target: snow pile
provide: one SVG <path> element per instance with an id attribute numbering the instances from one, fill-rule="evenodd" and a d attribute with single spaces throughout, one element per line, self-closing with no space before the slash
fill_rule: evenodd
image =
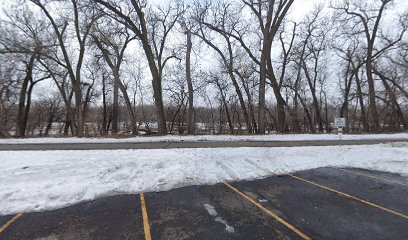
<path id="1" fill-rule="evenodd" d="M 324 140 L 337 140 L 340 138 L 334 134 L 274 134 L 272 135 L 211 135 L 189 136 L 172 135 L 162 136 L 144 136 L 125 138 L 78 138 L 74 137 L 56 138 L 49 137 L 45 138 L 5 139 L 0 139 L 0 144 L 13 144 L 36 143 L 104 143 L 127 142 L 135 143 L 144 142 L 181 142 L 220 141 L 302 141 L 309 140 L 313 141 Z M 351 135 L 343 135 L 342 140 L 408 140 L 408 133 L 397 133 L 395 134 L 373 134 Z"/>
<path id="2" fill-rule="evenodd" d="M 62 207 L 84 201 L 106 196 L 147 191 L 161 191 L 188 185 L 203 184 L 212 184 L 226 180 L 249 179 L 258 178 L 274 174 L 284 174 L 290 172 L 326 166 L 366 168 L 403 174 L 408 176 L 408 143 L 394 143 L 377 145 L 357 146 L 294 147 L 286 148 L 265 148 L 169 149 L 113 150 L 73 151 L 0 151 L 0 214 L 9 214 L 23 212 L 48 210 Z"/>

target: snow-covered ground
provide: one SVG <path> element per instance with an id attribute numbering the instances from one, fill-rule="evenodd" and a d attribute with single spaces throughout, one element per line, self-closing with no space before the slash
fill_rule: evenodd
<path id="1" fill-rule="evenodd" d="M 247 135 L 211 135 L 189 136 L 172 135 L 162 136 L 143 136 L 127 138 L 78 138 L 74 137 L 64 138 L 33 138 L 17 139 L 13 138 L 9 139 L 0 139 L 0 144 L 13 144 L 36 143 L 101 143 L 124 142 L 177 142 L 184 141 L 188 142 L 207 141 L 292 141 L 315 140 L 339 140 L 338 136 L 334 134 L 274 134 L 270 135 Z M 398 133 L 396 134 L 373 134 L 351 135 L 343 135 L 342 140 L 373 140 L 377 139 L 398 140 L 408 140 L 408 133 Z"/>
<path id="2" fill-rule="evenodd" d="M 59 208 L 76 203 L 101 197 L 129 193 L 138 193 L 144 191 L 161 191 L 188 185 L 205 184 L 213 184 L 224 180 L 253 179 L 275 174 L 283 174 L 295 171 L 327 166 L 342 167 L 357 167 L 392 172 L 408 176 L 408 143 L 402 143 L 356 146 L 296 147 L 284 148 L 260 148 L 172 149 L 116 150 L 70 151 L 0 151 L 0 214 L 10 214 L 20 212 L 39 211 Z"/>

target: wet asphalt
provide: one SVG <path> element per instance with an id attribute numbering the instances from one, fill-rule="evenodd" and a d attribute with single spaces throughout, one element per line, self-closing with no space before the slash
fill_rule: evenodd
<path id="1" fill-rule="evenodd" d="M 311 239 L 408 239 L 408 212 L 408 179 L 400 175 L 360 169 L 319 168 L 295 173 L 293 175 L 331 189 L 336 190 L 365 201 L 375 204 L 383 209 L 376 207 L 295 178 L 289 175 L 273 176 L 262 179 L 249 181 L 233 181 L 229 183 L 243 194 L 278 216 L 292 227 L 286 226 L 223 183 L 208 185 L 184 187 L 164 192 L 145 193 L 147 215 L 152 239 L 304 239 L 292 229 L 296 229 Z M 25 213 L 0 234 L 0 239 L 39 239 L 43 240 L 70 239 L 146 239 L 139 194 L 108 197 L 82 203 L 62 209 L 47 212 Z M 0 228 L 11 219 L 13 216 L 0 216 Z M 385 211 L 391 210 L 401 215 Z"/>

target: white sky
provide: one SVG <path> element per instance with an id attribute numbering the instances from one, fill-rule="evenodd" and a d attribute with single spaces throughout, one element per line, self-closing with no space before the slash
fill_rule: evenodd
<path id="1" fill-rule="evenodd" d="M 296 0 L 290 10 L 289 18 L 297 22 L 300 22 L 304 16 L 312 10 L 315 5 L 322 3 L 324 3 L 327 8 L 329 3 L 333 1 L 338 1 L 336 0 Z M 401 12 L 408 11 L 408 0 L 394 0 L 395 5 L 394 6 L 394 11 Z M 11 4 L 17 4 L 23 2 L 23 0 L 0 0 L 0 9 L 3 9 L 3 11 L 0 11 L 0 18 L 2 18 L 4 14 L 4 11 L 7 11 L 7 6 Z M 148 0 L 149 2 L 153 2 L 162 4 L 167 2 L 170 0 Z M 206 62 L 206 57 L 200 56 L 200 61 L 202 65 L 211 64 Z M 40 84 L 38 87 L 46 89 L 50 87 L 49 85 Z M 194 0 L 184 0 L 187 2 L 191 2 Z M 210 62 L 214 63 L 212 56 Z M 150 76 L 146 76 L 150 80 Z M 365 1 L 363 0 L 357 0 L 360 1 Z"/>
<path id="2" fill-rule="evenodd" d="M 326 4 L 326 7 L 332 0 L 295 0 L 291 9 L 291 14 L 293 19 L 296 20 L 301 20 L 302 17 L 311 10 L 315 4 L 324 3 Z M 395 2 L 395 7 L 397 11 L 400 10 L 408 10 L 408 1 L 406 0 L 394 0 Z M 0 0 L 0 5 L 3 9 L 8 6 L 6 5 L 12 4 L 18 2 L 22 2 L 22 0 Z M 162 3 L 169 0 L 150 0 L 148 1 L 154 2 L 158 2 Z M 184 0 L 187 2 L 193 0 Z M 0 14 L 3 14 L 2 11 Z"/>
<path id="3" fill-rule="evenodd" d="M 293 13 L 295 19 L 298 20 L 306 13 L 310 11 L 315 3 L 326 2 L 330 2 L 327 0 L 295 0 L 294 4 L 292 7 L 292 15 Z M 0 5 L 3 9 L 8 6 L 7 5 L 22 1 L 23 0 L 0 0 Z M 150 0 L 148 1 L 155 2 L 161 2 L 159 3 L 165 2 L 162 0 Z M 405 0 L 397 0 L 403 2 Z M 187 2 L 191 0 L 185 0 Z M 408 2 L 408 1 L 405 1 L 407 4 Z M 2 11 L 0 14 L 3 14 Z"/>

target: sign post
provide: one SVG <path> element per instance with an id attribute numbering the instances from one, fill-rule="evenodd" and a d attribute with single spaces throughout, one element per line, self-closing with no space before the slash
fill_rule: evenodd
<path id="1" fill-rule="evenodd" d="M 334 124 L 337 129 L 337 133 L 339 137 L 340 141 L 342 139 L 343 131 L 344 126 L 345 128 L 346 122 L 345 118 L 335 118 L 335 120 Z"/>
<path id="2" fill-rule="evenodd" d="M 343 151 L 342 146 L 342 141 L 343 129 L 346 125 L 346 121 L 345 118 L 335 118 L 334 126 L 338 129 L 337 132 L 339 139 L 339 144 L 340 150 L 339 154 L 344 161 Z"/>

